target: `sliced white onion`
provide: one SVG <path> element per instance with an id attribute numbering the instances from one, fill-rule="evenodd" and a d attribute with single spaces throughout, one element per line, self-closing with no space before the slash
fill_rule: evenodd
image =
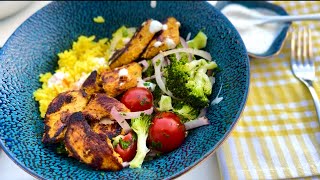
<path id="1" fill-rule="evenodd" d="M 220 94 L 222 89 L 223 83 L 221 83 L 221 85 L 217 95 L 215 99 L 213 101 L 212 99 L 211 105 L 215 105 L 219 103 L 223 100 L 223 97 L 219 97 Z"/>
<path id="2" fill-rule="evenodd" d="M 186 40 L 187 41 L 189 41 L 191 37 L 191 33 L 190 31 L 187 35 Z"/>
<path id="3" fill-rule="evenodd" d="M 206 125 L 209 125 L 210 123 L 207 117 L 203 116 L 203 117 L 198 118 L 194 120 L 184 123 L 186 130 L 188 130 L 192 129 Z"/>
<path id="4" fill-rule="evenodd" d="M 160 54 L 158 55 L 154 58 L 152 60 L 155 71 L 155 75 L 156 81 L 159 87 L 163 92 L 171 97 L 175 98 L 170 91 L 166 89 L 164 82 L 162 79 L 161 74 L 161 68 L 164 60 L 164 56 L 163 56 Z M 158 60 L 158 64 L 157 62 Z M 159 56 L 160 55 L 162 56 Z"/>
<path id="5" fill-rule="evenodd" d="M 155 78 L 155 75 L 152 75 L 152 76 L 144 78 L 143 81 L 147 81 L 151 80 Z"/>
<path id="6" fill-rule="evenodd" d="M 211 105 L 215 105 L 220 103 L 223 99 L 223 97 L 219 97 L 217 96 L 211 103 Z"/>
<path id="7" fill-rule="evenodd" d="M 179 53 L 175 53 L 177 60 L 180 60 L 181 58 L 180 54 Z"/>
<path id="8" fill-rule="evenodd" d="M 153 75 L 152 76 L 144 78 L 143 80 L 145 81 L 149 81 L 150 80 L 155 79 L 155 77 L 157 76 Z M 161 72 L 161 76 L 163 76 L 163 72 Z"/>
<path id="9" fill-rule="evenodd" d="M 205 116 L 207 112 L 208 108 L 206 107 L 202 109 L 199 114 L 197 118 L 199 118 Z"/>
<path id="10" fill-rule="evenodd" d="M 186 41 L 181 37 L 180 36 L 180 41 L 182 46 L 184 47 L 182 48 L 188 48 L 188 45 Z M 188 58 L 189 62 L 192 61 L 192 55 L 190 54 L 188 54 Z"/>
<path id="11" fill-rule="evenodd" d="M 150 107 L 152 108 L 143 111 L 131 112 L 119 112 L 120 116 L 125 119 L 130 119 L 137 118 L 141 116 L 141 114 L 145 114 L 150 115 L 153 113 L 153 107 Z"/>
<path id="12" fill-rule="evenodd" d="M 139 62 L 138 63 L 143 66 L 143 70 L 142 71 L 144 72 L 148 69 L 149 65 L 149 63 L 145 60 L 143 60 Z"/>
<path id="13" fill-rule="evenodd" d="M 162 57 L 167 56 L 171 54 L 184 52 L 187 53 L 191 53 L 191 54 L 199 56 L 207 60 L 211 61 L 212 59 L 211 55 L 208 52 L 201 50 L 189 48 L 176 48 L 178 49 L 174 49 L 159 53 L 158 55 L 154 57 L 152 61 L 153 61 L 154 64 L 156 60 L 160 59 L 160 57 Z"/>
<path id="14" fill-rule="evenodd" d="M 127 132 L 131 131 L 131 127 L 130 126 L 127 122 L 116 109 L 115 107 L 112 107 L 111 112 L 112 117 L 114 118 L 123 129 L 125 133 L 129 133 Z"/>
<path id="15" fill-rule="evenodd" d="M 212 85 L 215 83 L 215 77 L 211 76 L 208 77 Z"/>
<path id="16" fill-rule="evenodd" d="M 125 168 L 129 166 L 130 165 L 129 162 L 123 162 L 122 164 L 123 168 Z"/>
<path id="17" fill-rule="evenodd" d="M 170 61 L 168 57 L 164 57 L 164 61 L 163 66 L 165 66 L 170 65 Z M 178 54 L 178 53 L 177 52 L 177 54 Z"/>
<path id="18" fill-rule="evenodd" d="M 180 38 L 180 42 L 183 47 L 184 48 L 188 48 L 188 45 L 185 40 L 181 37 Z"/>
<path id="19" fill-rule="evenodd" d="M 143 80 L 139 77 L 138 79 L 137 77 L 138 84 L 137 82 L 137 87 L 143 87 L 148 89 L 152 92 L 155 90 L 156 84 L 149 82 L 147 82 Z"/>
<path id="20" fill-rule="evenodd" d="M 147 154 L 147 156 L 152 157 L 156 157 L 157 155 L 158 154 L 162 152 L 152 149 L 150 149 L 150 150 Z"/>

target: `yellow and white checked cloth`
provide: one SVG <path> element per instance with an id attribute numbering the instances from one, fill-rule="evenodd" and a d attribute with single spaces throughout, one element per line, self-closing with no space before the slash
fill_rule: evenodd
<path id="1" fill-rule="evenodd" d="M 318 121 L 313 102 L 310 94 L 305 86 L 293 76 L 290 67 L 290 40 L 288 37 L 281 53 L 277 56 L 266 60 L 256 59 L 250 59 L 251 82 L 248 100 L 243 113 L 236 127 L 227 140 L 218 150 L 217 153 L 222 179 L 284 179 L 302 177 L 311 177 L 316 179 L 320 178 L 320 124 Z M 294 22 L 293 26 L 307 25 L 314 30 L 313 38 L 317 80 L 315 84 L 317 92 L 320 98 L 320 21 L 309 21 L 307 22 Z M 311 2 L 278 1 L 274 2 L 286 9 L 288 13 L 294 15 L 310 13 L 319 13 L 320 7 L 320 2 Z"/>

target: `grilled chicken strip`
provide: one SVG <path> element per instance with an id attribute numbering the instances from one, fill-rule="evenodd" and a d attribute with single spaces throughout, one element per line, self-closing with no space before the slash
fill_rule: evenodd
<path id="1" fill-rule="evenodd" d="M 111 62 L 110 67 L 112 69 L 120 66 L 125 65 L 136 60 L 141 54 L 145 49 L 156 33 L 162 30 L 162 24 L 158 21 L 150 19 L 145 22 L 144 22 L 124 48 L 114 53 L 112 57 L 111 57 L 109 61 Z"/>
<path id="2" fill-rule="evenodd" d="M 97 71 L 93 71 L 85 81 L 82 86 L 81 89 L 82 89 L 90 96 L 94 93 L 100 93 L 105 92 L 108 96 L 113 97 L 114 97 L 133 87 L 137 86 L 137 82 L 140 77 L 141 79 L 142 73 L 142 68 L 138 63 L 134 62 L 111 70 L 102 71 L 101 74 L 98 74 Z"/>
<path id="3" fill-rule="evenodd" d="M 95 93 L 97 94 L 93 94 L 89 102 L 82 112 L 86 119 L 90 121 L 99 121 L 103 118 L 112 118 L 110 114 L 111 110 L 114 106 L 119 112 L 130 112 L 130 110 L 122 103 L 116 99 L 108 96 L 107 94 L 103 93 Z"/>
<path id="4" fill-rule="evenodd" d="M 45 131 L 43 135 L 42 141 L 45 143 L 55 143 L 59 142 L 64 139 L 63 138 L 65 133 L 65 129 L 68 122 L 69 118 L 70 115 L 75 112 L 82 111 L 88 102 L 86 93 L 84 91 L 80 90 L 76 90 L 72 91 L 69 91 L 61 93 L 55 98 L 53 100 L 49 105 L 45 117 L 44 121 L 45 125 Z"/>
<path id="5" fill-rule="evenodd" d="M 84 82 L 82 85 L 81 89 L 85 91 L 88 95 L 89 96 L 90 96 L 94 93 L 104 92 L 103 91 L 101 85 L 101 83 L 100 76 L 96 70 L 94 71 L 91 72 L 91 73 L 88 77 Z"/>
<path id="6" fill-rule="evenodd" d="M 107 136 L 93 132 L 89 125 L 85 119 L 81 112 L 76 112 L 70 116 L 64 140 L 66 148 L 69 153 L 69 155 L 90 166 L 96 169 L 103 170 L 117 171 L 122 169 L 123 167 L 121 163 L 123 162 L 119 154 L 115 152 L 112 145 L 110 140 Z"/>
<path id="7" fill-rule="evenodd" d="M 169 17 L 164 23 L 163 27 L 163 31 L 150 42 L 145 51 L 141 56 L 141 58 L 146 59 L 150 59 L 157 55 L 160 51 L 164 51 L 175 48 L 180 42 L 180 36 L 179 31 L 180 23 L 173 17 Z"/>
<path id="8" fill-rule="evenodd" d="M 109 120 L 110 123 L 109 124 L 101 123 L 101 121 L 99 122 L 95 122 L 91 124 L 91 127 L 94 132 L 98 134 L 106 135 L 109 139 L 111 139 L 121 134 L 122 130 L 121 126 L 117 122 L 113 120 Z"/>
<path id="9" fill-rule="evenodd" d="M 111 71 L 106 71 L 101 73 L 101 81 L 103 90 L 111 97 L 114 97 L 121 94 L 122 93 L 131 88 L 137 86 L 137 83 L 138 79 L 142 77 L 142 68 L 138 63 L 134 62 L 129 64 L 116 68 Z"/>

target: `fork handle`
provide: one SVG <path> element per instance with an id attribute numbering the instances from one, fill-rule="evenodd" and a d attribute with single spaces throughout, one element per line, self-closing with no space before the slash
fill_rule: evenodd
<path id="1" fill-rule="evenodd" d="M 317 115 L 319 123 L 320 121 L 320 104 L 318 96 L 311 82 L 307 82 L 305 83 L 309 90 L 313 99 Z"/>

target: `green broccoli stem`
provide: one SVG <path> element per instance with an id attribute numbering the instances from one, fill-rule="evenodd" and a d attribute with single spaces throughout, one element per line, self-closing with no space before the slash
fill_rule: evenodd
<path id="1" fill-rule="evenodd" d="M 217 66 L 216 62 L 212 61 L 210 62 L 206 65 L 207 70 L 211 70 L 217 68 Z"/>
<path id="2" fill-rule="evenodd" d="M 146 143 L 148 135 L 139 135 L 138 133 L 137 146 L 137 153 L 134 158 L 130 163 L 130 168 L 140 168 L 146 155 L 149 151 L 149 150 L 146 145 Z"/>

